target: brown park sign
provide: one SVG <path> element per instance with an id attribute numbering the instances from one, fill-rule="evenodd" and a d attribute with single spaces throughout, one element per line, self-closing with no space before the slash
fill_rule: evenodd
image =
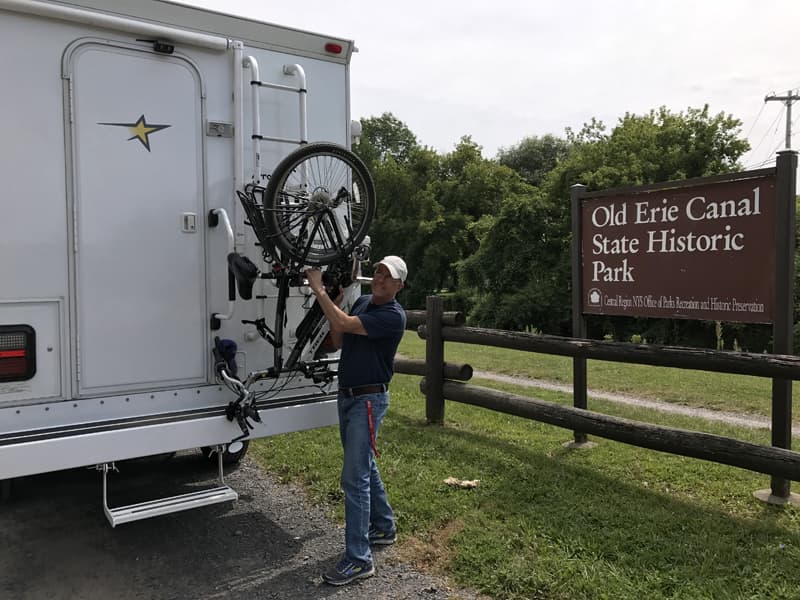
<path id="1" fill-rule="evenodd" d="M 683 318 L 771 324 L 773 317 L 775 278 L 775 223 L 776 181 L 774 173 L 758 177 L 659 190 L 650 185 L 642 191 L 628 190 L 616 195 L 589 195 L 581 199 L 581 239 L 583 310 L 585 314 L 621 315 L 641 317 Z"/>

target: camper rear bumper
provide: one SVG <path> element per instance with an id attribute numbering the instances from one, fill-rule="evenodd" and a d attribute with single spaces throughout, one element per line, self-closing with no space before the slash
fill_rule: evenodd
<path id="1" fill-rule="evenodd" d="M 238 425 L 229 421 L 224 414 L 224 409 L 214 409 L 141 419 L 117 421 L 113 423 L 88 423 L 77 426 L 31 430 L 22 433 L 0 437 L 0 480 L 5 479 L 160 454 L 198 447 L 225 444 L 242 434 Z M 288 399 L 277 405 L 259 407 L 262 420 L 250 433 L 250 439 L 332 425 L 338 422 L 335 398 L 327 398 L 295 403 Z"/>

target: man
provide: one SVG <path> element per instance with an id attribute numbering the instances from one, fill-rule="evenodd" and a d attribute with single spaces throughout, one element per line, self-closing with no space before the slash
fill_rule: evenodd
<path id="1" fill-rule="evenodd" d="M 370 294 L 362 296 L 355 302 L 349 314 L 342 311 L 328 295 L 322 282 L 322 273 L 316 269 L 305 271 L 310 287 L 329 322 L 334 345 L 341 350 L 338 375 L 339 388 L 337 401 L 341 439 L 344 455 L 341 483 L 345 498 L 345 554 L 335 567 L 322 575 L 324 581 L 333 585 L 343 585 L 375 574 L 370 545 L 390 545 L 396 541 L 396 524 L 375 460 L 375 438 L 389 404 L 388 384 L 392 377 L 394 357 L 405 328 L 406 318 L 404 310 L 395 297 L 404 286 L 407 274 L 406 263 L 399 256 L 387 256 L 375 265 Z"/>

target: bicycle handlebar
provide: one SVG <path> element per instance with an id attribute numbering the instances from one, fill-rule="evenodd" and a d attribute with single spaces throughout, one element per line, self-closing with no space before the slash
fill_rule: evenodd
<path id="1" fill-rule="evenodd" d="M 248 393 L 247 388 L 244 383 L 239 380 L 229 376 L 224 368 L 217 371 L 226 383 L 234 388 L 240 393 L 244 394 Z"/>

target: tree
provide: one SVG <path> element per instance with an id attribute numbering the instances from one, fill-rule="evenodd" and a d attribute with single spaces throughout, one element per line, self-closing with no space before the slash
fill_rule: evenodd
<path id="1" fill-rule="evenodd" d="M 534 198 L 510 198 L 480 241 L 479 250 L 461 264 L 462 285 L 474 306 L 470 318 L 479 324 L 523 329 L 533 327 L 548 333 L 569 334 L 571 318 L 570 288 L 571 278 L 570 243 L 571 233 L 569 187 L 577 183 L 585 184 L 591 190 L 683 179 L 733 171 L 739 168 L 737 161 L 748 148 L 748 143 L 738 137 L 740 122 L 727 114 L 709 116 L 708 106 L 675 114 L 663 107 L 642 116 L 626 114 L 609 134 L 602 122 L 593 120 L 576 133 L 568 130 L 569 152 L 542 181 L 540 197 Z"/>
<path id="2" fill-rule="evenodd" d="M 548 134 L 542 137 L 528 136 L 524 138 L 517 144 L 508 148 L 501 147 L 498 151 L 497 162 L 514 170 L 529 184 L 536 187 L 540 186 L 548 174 L 556 167 L 558 163 L 566 157 L 569 145 L 567 141 Z"/>
<path id="3" fill-rule="evenodd" d="M 547 214 L 546 197 L 532 189 L 528 194 L 514 194 L 505 198 L 498 215 L 485 230 L 478 250 L 459 264 L 463 292 L 473 304 L 469 317 L 472 322 L 482 326 L 502 329 L 523 330 L 533 328 L 552 332 L 558 329 L 563 311 L 552 311 L 552 297 L 559 297 L 566 283 L 559 277 L 561 258 L 568 245 L 562 237 L 552 235 L 553 227 L 543 216 Z"/>
<path id="4" fill-rule="evenodd" d="M 438 177 L 430 181 L 424 192 L 430 211 L 421 217 L 414 258 L 417 266 L 417 275 L 414 281 L 414 293 L 409 295 L 415 303 L 422 304 L 425 296 L 436 292 L 457 290 L 459 286 L 457 264 L 478 249 L 477 225 L 497 214 L 505 198 L 528 190 L 528 186 L 510 169 L 482 157 L 481 148 L 468 136 L 464 136 L 452 152 L 442 157 Z"/>
<path id="5" fill-rule="evenodd" d="M 739 137 L 741 121 L 723 113 L 710 117 L 707 104 L 701 109 L 689 108 L 686 113 L 673 113 L 664 107 L 641 116 L 626 113 L 611 133 L 606 135 L 603 123 L 593 120 L 576 134 L 567 129 L 568 140 L 572 145 L 569 157 L 556 170 L 562 173 L 555 192 L 565 194 L 569 185 L 582 182 L 591 189 L 596 189 L 670 181 L 730 172 L 741 167 L 736 161 L 749 149 L 749 143 Z"/>
<path id="6" fill-rule="evenodd" d="M 391 156 L 374 163 L 371 169 L 376 188 L 377 204 L 376 218 L 370 230 L 373 258 L 377 259 L 388 254 L 403 255 L 412 272 L 413 286 L 417 287 L 417 273 L 418 261 L 422 253 L 424 224 L 436 219 L 440 211 L 432 197 L 426 191 L 431 181 L 436 180 L 441 169 L 441 156 L 429 149 L 416 147 L 411 150 L 407 162 L 401 165 Z M 403 292 L 403 298 L 409 295 L 410 288 Z"/>
<path id="7" fill-rule="evenodd" d="M 417 139 L 405 123 L 396 118 L 392 113 L 387 112 L 378 117 L 372 117 L 361 120 L 362 132 L 359 142 L 353 145 L 353 149 L 370 168 L 374 163 L 386 160 L 390 157 L 400 164 L 406 163 L 409 159 L 411 152 L 419 146 Z"/>
<path id="8" fill-rule="evenodd" d="M 458 288 L 457 263 L 474 252 L 478 248 L 477 225 L 498 212 L 504 198 L 528 187 L 522 179 L 508 168 L 483 158 L 481 148 L 468 136 L 463 137 L 452 152 L 442 156 L 432 150 L 409 142 L 416 137 L 409 133 L 389 138 L 383 134 L 387 127 L 395 133 L 403 133 L 405 126 L 393 117 L 385 115 L 379 119 L 381 127 L 366 127 L 358 152 L 372 152 L 370 167 L 375 182 L 378 199 L 377 217 L 370 230 L 373 258 L 393 253 L 403 256 L 409 265 L 411 275 L 408 287 L 402 293 L 403 304 L 410 308 L 423 308 L 426 295 Z"/>

